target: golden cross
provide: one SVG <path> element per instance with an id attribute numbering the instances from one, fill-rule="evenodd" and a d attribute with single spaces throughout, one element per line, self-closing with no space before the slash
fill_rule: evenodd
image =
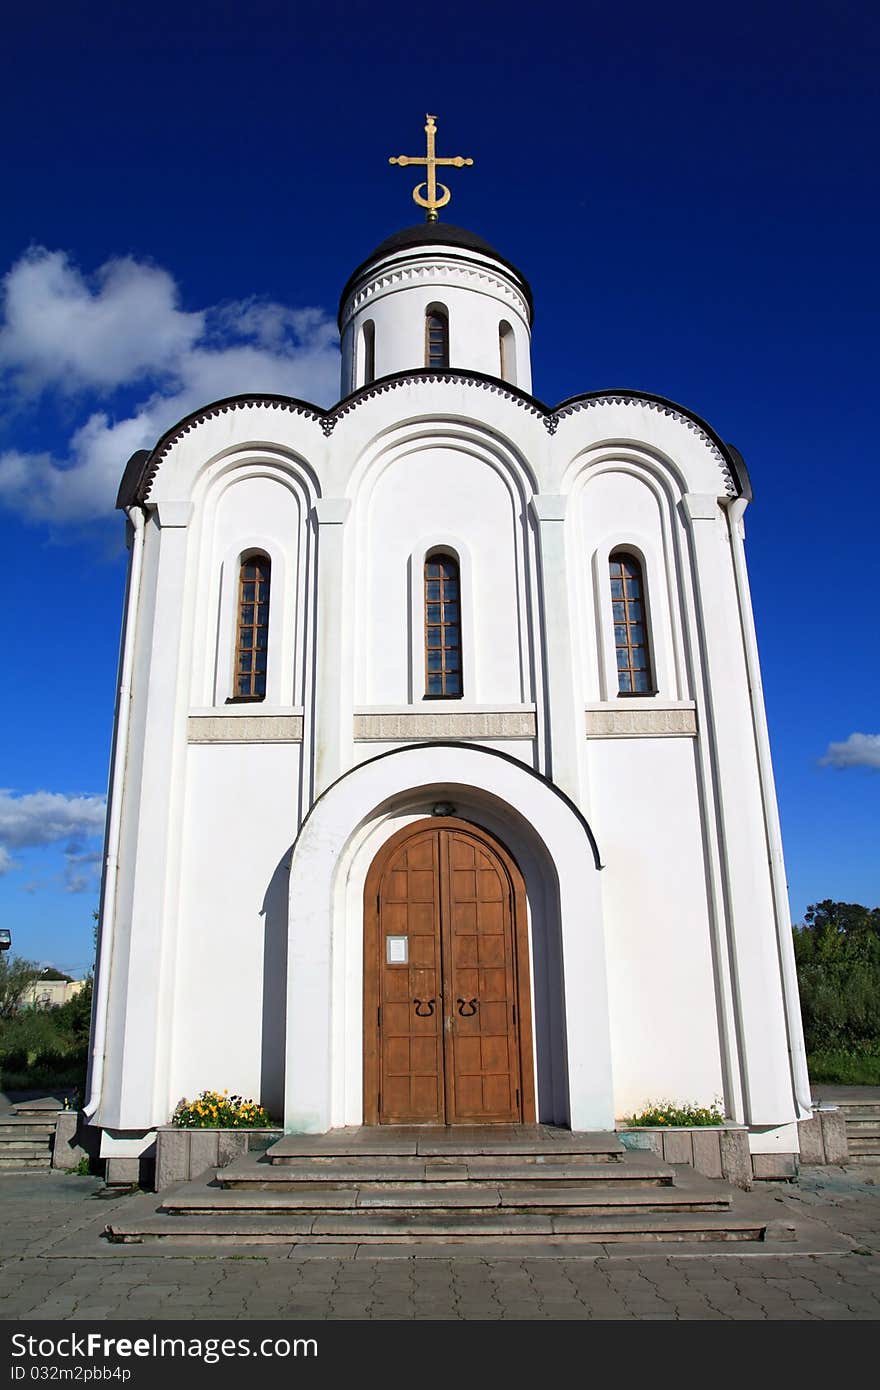
<path id="1" fill-rule="evenodd" d="M 388 163 L 402 166 L 413 165 L 426 165 L 427 180 L 417 185 L 412 194 L 414 201 L 420 206 L 427 209 L 426 218 L 428 222 L 438 221 L 438 209 L 449 202 L 451 196 L 450 189 L 436 180 L 436 169 L 438 165 L 453 166 L 459 168 L 473 165 L 473 159 L 459 156 L 451 158 L 438 158 L 435 154 L 436 117 L 428 114 L 426 118 L 427 153 L 425 157 L 409 157 L 405 156 L 391 157 Z M 422 196 L 421 190 L 427 188 L 427 196 Z"/>

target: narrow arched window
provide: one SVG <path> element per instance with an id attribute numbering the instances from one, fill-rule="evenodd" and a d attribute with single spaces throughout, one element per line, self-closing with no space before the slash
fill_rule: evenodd
<path id="1" fill-rule="evenodd" d="M 610 556 L 610 580 L 619 695 L 651 694 L 654 690 L 651 668 L 645 605 L 645 590 L 641 563 L 633 554 L 617 551 Z"/>
<path id="2" fill-rule="evenodd" d="M 240 568 L 235 663 L 235 700 L 264 700 L 266 695 L 269 618 L 270 560 L 266 555 L 257 554 L 243 558 Z"/>
<path id="3" fill-rule="evenodd" d="M 499 326 L 499 344 L 500 374 L 503 380 L 512 384 L 516 384 L 515 348 L 515 342 L 513 330 L 510 324 L 502 320 Z"/>
<path id="4" fill-rule="evenodd" d="M 425 362 L 428 367 L 446 368 L 449 364 L 449 339 L 448 316 L 446 311 L 441 305 L 432 305 L 427 310 L 425 320 Z"/>
<path id="5" fill-rule="evenodd" d="M 359 338 L 359 360 L 357 366 L 357 387 L 365 386 L 371 384 L 375 378 L 375 323 L 371 320 L 366 320 L 361 327 Z"/>
<path id="6" fill-rule="evenodd" d="M 461 660 L 460 593 L 459 565 L 456 559 L 448 554 L 433 554 L 427 557 L 424 567 L 425 645 L 426 698 L 459 698 L 463 693 Z"/>

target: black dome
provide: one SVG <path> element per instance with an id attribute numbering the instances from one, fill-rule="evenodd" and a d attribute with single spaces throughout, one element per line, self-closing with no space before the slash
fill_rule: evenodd
<path id="1" fill-rule="evenodd" d="M 470 231 L 441 221 L 420 223 L 397 232 L 381 242 L 350 276 L 341 293 L 339 305 L 340 320 L 343 305 L 351 292 L 369 267 L 385 257 L 401 250 L 431 245 L 443 245 L 477 252 L 492 257 L 511 272 L 522 287 L 528 304 L 530 317 L 533 317 L 533 299 L 529 283 L 519 270 L 481 237 Z"/>
<path id="2" fill-rule="evenodd" d="M 448 244 L 475 250 L 502 260 L 498 252 L 482 238 L 467 230 L 453 225 L 438 221 L 433 223 L 424 222 L 402 230 L 387 238 L 379 244 L 364 264 L 371 262 L 401 249 L 427 244 Z"/>

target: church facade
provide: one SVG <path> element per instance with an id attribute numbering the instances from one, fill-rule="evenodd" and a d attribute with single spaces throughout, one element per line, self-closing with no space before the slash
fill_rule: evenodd
<path id="1" fill-rule="evenodd" d="M 811 1114 L 778 820 L 743 544 L 749 481 L 741 456 L 690 410 L 642 392 L 587 393 L 549 409 L 531 394 L 531 292 L 523 274 L 477 236 L 433 220 L 389 238 L 352 274 L 341 295 L 341 400 L 327 411 L 292 398 L 246 394 L 194 413 L 129 462 L 119 491 L 130 543 L 87 1113 L 111 1154 L 142 1152 L 181 1099 L 211 1087 L 258 1098 L 289 1132 L 321 1132 L 341 1125 L 547 1123 L 599 1131 L 654 1099 L 721 1103 L 726 1116 L 749 1127 L 753 1151 L 797 1152 L 797 1121 Z"/>

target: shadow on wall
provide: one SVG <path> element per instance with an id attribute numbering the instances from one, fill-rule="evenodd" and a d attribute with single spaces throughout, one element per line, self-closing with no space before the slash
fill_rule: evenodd
<path id="1" fill-rule="evenodd" d="M 283 1119 L 285 1070 L 288 924 L 289 869 L 291 850 L 287 850 L 274 870 L 263 900 L 260 914 L 264 919 L 262 1023 L 260 1102 L 268 1111 L 273 1120 Z"/>

